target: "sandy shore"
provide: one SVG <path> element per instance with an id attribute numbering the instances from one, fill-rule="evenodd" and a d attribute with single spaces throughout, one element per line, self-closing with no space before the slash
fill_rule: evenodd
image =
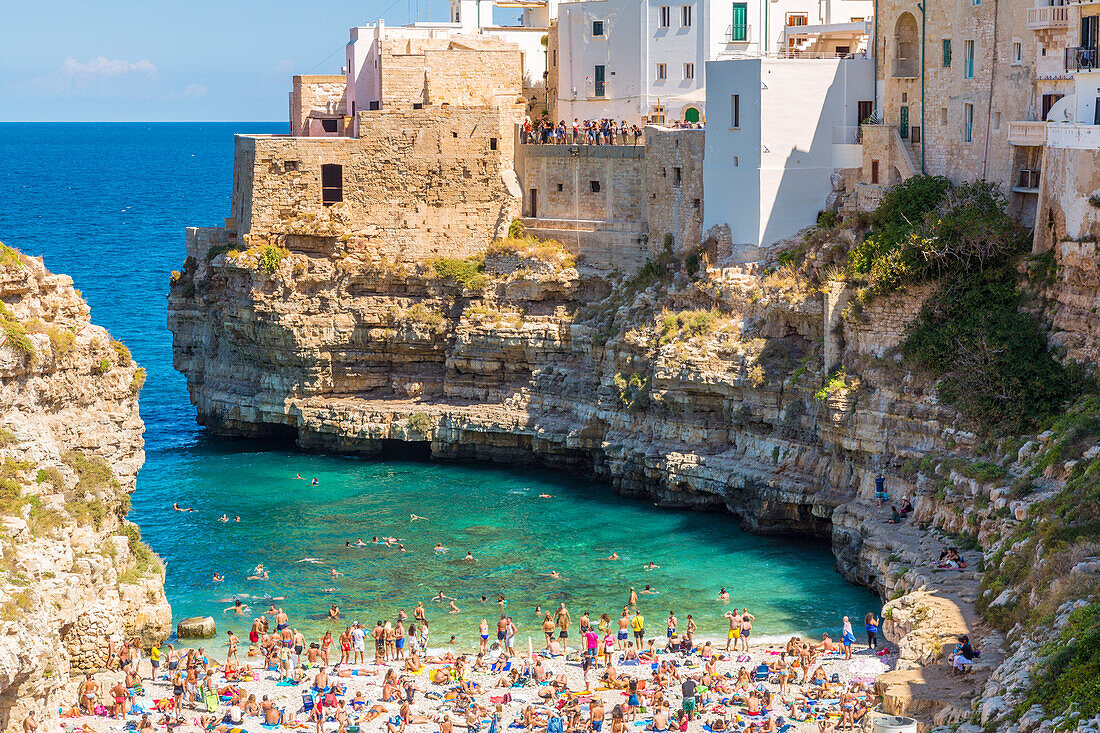
<path id="1" fill-rule="evenodd" d="M 529 703 L 539 710 L 548 711 L 538 696 L 539 686 L 532 681 L 522 688 L 503 689 L 492 686 L 502 675 L 484 672 L 471 672 L 468 679 L 481 685 L 474 701 L 492 711 L 497 705 L 491 699 L 510 693 L 513 700 L 502 704 L 503 715 L 499 733 L 503 733 Z M 856 678 L 869 684 L 879 674 L 893 668 L 897 650 L 891 647 L 883 657 L 859 644 L 851 661 L 831 654 L 818 662 L 829 676 L 836 674 L 844 684 Z M 278 673 L 265 671 L 253 681 L 238 684 L 259 700 L 266 695 L 300 722 L 307 719 L 302 710 L 302 691 L 308 688 L 307 682 L 296 686 L 277 686 Z M 734 731 L 761 724 L 761 719 L 744 716 L 740 705 L 720 703 L 728 694 L 700 690 L 699 716 L 688 726 L 689 733 L 706 733 L 705 722 L 724 714 Z M 445 665 L 428 663 L 418 675 L 409 675 L 418 691 L 412 708 L 414 713 L 435 718 L 447 712 L 457 723 L 464 723 L 465 716 L 454 713 L 454 700 L 432 699 L 424 693 L 446 693 L 450 686 L 431 683 L 429 673 Z M 339 680 L 348 687 L 342 699 L 350 702 L 360 690 L 372 706 L 379 700 L 384 672 L 392 666 L 400 675 L 404 664 L 394 661 L 384 665 L 366 664 L 353 667 L 360 675 Z M 721 653 L 725 640 L 714 644 L 721 657 L 717 664 L 717 674 L 731 673 L 735 678 L 740 668 L 753 669 L 762 663 L 775 663 L 781 644 L 753 644 L 745 660 L 742 652 Z M 543 658 L 543 665 L 555 675 L 565 674 L 570 692 L 583 693 L 585 689 L 580 662 L 572 646 L 567 657 Z M 99 717 L 62 718 L 61 725 L 69 730 L 86 725 L 101 733 L 126 730 L 126 721 Z M 145 694 L 134 701 L 147 710 L 152 710 L 155 699 L 171 697 L 171 687 L 166 680 L 145 681 Z M 798 722 L 791 719 L 791 706 L 779 703 L 770 715 L 792 725 L 789 732 L 818 731 L 815 720 Z M 381 703 L 388 712 L 369 722 L 352 713 L 352 726 L 358 717 L 363 731 L 386 730 L 386 719 L 398 712 L 399 702 Z M 679 661 L 682 674 L 701 675 L 704 670 L 698 652 L 687 657 L 662 653 L 659 659 Z M 609 720 L 613 706 L 626 702 L 626 694 L 616 689 L 592 692 L 602 700 Z M 616 671 L 643 680 L 651 680 L 651 667 L 645 663 L 636 666 L 615 664 Z M 200 730 L 199 717 L 206 714 L 205 707 L 185 705 L 186 725 L 178 730 Z M 674 713 L 683 702 L 679 683 L 674 680 L 664 693 Z M 651 707 L 626 728 L 640 733 L 653 720 Z M 837 693 L 810 708 L 823 718 L 822 712 L 837 710 Z M 258 717 L 247 717 L 239 727 L 254 733 L 265 731 Z M 108 690 L 121 676 L 106 672 L 96 678 Z M 411 730 L 433 733 L 439 729 L 435 722 L 407 726 Z M 589 673 L 594 691 L 604 667 Z M 775 677 L 762 685 L 774 694 L 779 694 Z M 462 649 L 432 649 L 432 653 L 461 655 Z M 794 685 L 788 692 L 788 699 L 809 686 Z M 218 687 L 227 684 L 220 672 L 213 673 Z M 329 721 L 324 729 L 335 732 L 338 724 Z M 142 660 L 143 675 L 148 675 L 148 660 Z M 255 667 L 259 658 L 241 659 Z M 162 714 L 152 714 L 154 724 L 162 720 Z M 127 721 L 137 720 L 141 715 L 127 715 Z M 218 713 L 219 720 L 227 709 L 223 704 Z M 482 731 L 488 731 L 488 718 L 482 723 Z M 308 730 L 315 731 L 315 723 L 308 723 Z M 583 718 L 587 721 L 587 707 L 583 707 Z M 456 727 L 456 732 L 465 733 L 465 727 Z M 735 679 L 725 679 L 732 688 Z M 308 680 L 317 671 L 310 669 Z M 603 731 L 611 730 L 609 721 Z M 526 640 L 516 648 L 527 646 Z"/>

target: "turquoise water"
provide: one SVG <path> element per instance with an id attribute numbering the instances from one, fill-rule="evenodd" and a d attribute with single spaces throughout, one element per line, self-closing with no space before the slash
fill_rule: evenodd
<path id="1" fill-rule="evenodd" d="M 607 487 L 556 472 L 309 455 L 276 444 L 214 438 L 196 426 L 182 377 L 171 368 L 171 336 L 165 327 L 167 276 L 183 262 L 183 227 L 219 223 L 229 209 L 233 131 L 282 132 L 285 124 L 0 124 L 0 240 L 45 259 L 50 269 L 70 274 L 93 309 L 93 318 L 126 343 L 150 374 L 140 404 L 146 427 L 146 464 L 139 476 L 132 517 L 168 564 L 166 587 L 176 617 L 213 614 L 223 629 L 247 625 L 221 612 L 237 596 L 266 611 L 264 597 L 276 596 L 297 624 L 316 630 L 325 625 L 319 618 L 334 601 L 352 618 L 370 621 L 425 601 L 436 641 L 445 632 L 472 639 L 478 620 L 499 614 L 495 595 L 503 593 L 521 634 L 538 635 L 533 610 L 566 601 L 577 615 L 583 610 L 618 615 L 630 587 L 654 586 L 661 594 L 642 597 L 641 606 L 655 632 L 670 609 L 694 615 L 702 631 L 716 635 L 726 627 L 715 594 L 726 585 L 734 602 L 755 612 L 760 635 L 838 628 L 841 615 L 859 617 L 880 605 L 870 592 L 846 583 L 835 571 L 827 546 L 818 542 L 758 537 L 742 533 L 728 516 L 656 509 L 649 502 L 619 499 Z M 345 549 L 344 542 L 378 535 L 403 539 L 405 552 L 383 547 Z M 456 598 L 462 613 L 452 616 L 428 600 L 439 590 Z M 268 582 L 247 581 L 248 572 L 260 561 L 270 570 Z M 197 509 L 193 514 L 172 512 L 172 501 Z M 219 523 L 222 512 L 242 522 Z M 227 578 L 221 584 L 210 580 L 215 570 Z M 651 561 L 662 567 L 646 572 L 641 565 Z M 445 554 L 432 551 L 437 542 L 450 548 Z M 345 574 L 333 581 L 328 572 L 334 567 Z M 473 564 L 462 561 L 468 550 L 476 557 Z M 605 560 L 615 550 L 620 561 Z"/>

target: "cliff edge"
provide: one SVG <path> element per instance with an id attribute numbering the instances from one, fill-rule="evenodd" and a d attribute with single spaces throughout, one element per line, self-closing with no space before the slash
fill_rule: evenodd
<path id="1" fill-rule="evenodd" d="M 74 705 L 77 685 L 84 673 L 98 673 L 106 666 L 104 636 L 114 634 L 139 638 L 145 646 L 164 641 L 170 633 L 171 611 L 163 591 L 163 564 L 142 541 L 137 526 L 125 520 L 144 455 L 138 396 L 146 375 L 123 345 L 90 321 L 89 309 L 69 277 L 48 272 L 41 261 L 0 244 L 0 729 L 15 728 L 29 710 L 46 711 Z M 39 718 L 43 730 L 57 730 L 56 715 Z"/>

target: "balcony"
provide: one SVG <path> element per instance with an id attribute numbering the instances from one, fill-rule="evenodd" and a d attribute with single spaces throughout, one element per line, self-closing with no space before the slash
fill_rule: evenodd
<path id="1" fill-rule="evenodd" d="M 1046 123 L 1042 121 L 1008 121 L 1008 141 L 1011 145 L 1018 146 L 1038 147 L 1046 144 Z"/>
<path id="2" fill-rule="evenodd" d="M 1067 124 L 1052 124 L 1049 129 L 1047 146 L 1053 148 L 1088 150 L 1100 150 L 1100 125 L 1093 125 L 1069 123 Z"/>
<path id="3" fill-rule="evenodd" d="M 898 56 L 895 61 L 892 78 L 903 78 L 914 79 L 918 77 L 919 73 L 919 59 L 915 56 Z"/>
<path id="4" fill-rule="evenodd" d="M 1026 27 L 1031 30 L 1064 29 L 1069 28 L 1069 8 L 1065 5 L 1046 5 L 1035 7 L 1027 8 L 1026 21 Z"/>
<path id="5" fill-rule="evenodd" d="M 1093 47 L 1067 47 L 1065 51 L 1065 69 L 1067 73 L 1074 73 L 1096 71 L 1098 62 L 1098 54 L 1097 49 L 1094 45 Z"/>

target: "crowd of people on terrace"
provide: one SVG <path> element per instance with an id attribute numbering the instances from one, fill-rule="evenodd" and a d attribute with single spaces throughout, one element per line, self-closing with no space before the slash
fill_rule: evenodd
<path id="1" fill-rule="evenodd" d="M 561 119 L 556 125 L 551 119 L 544 117 L 535 121 L 526 116 L 522 125 L 521 144 L 542 144 L 637 145 L 644 144 L 642 127 L 636 124 L 629 125 L 624 119 L 618 123 L 614 119 L 585 120 L 574 119 L 571 126 Z M 703 129 L 702 123 L 676 122 L 669 126 L 679 129 Z"/>

